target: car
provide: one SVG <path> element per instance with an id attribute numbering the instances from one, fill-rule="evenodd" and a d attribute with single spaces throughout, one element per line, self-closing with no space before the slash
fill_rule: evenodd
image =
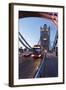
<path id="1" fill-rule="evenodd" d="M 31 52 L 25 52 L 21 55 L 24 57 L 30 57 L 31 56 Z"/>

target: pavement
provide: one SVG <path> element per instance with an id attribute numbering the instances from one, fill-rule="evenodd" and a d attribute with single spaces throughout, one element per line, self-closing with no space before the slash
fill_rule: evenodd
<path id="1" fill-rule="evenodd" d="M 58 57 L 53 54 L 51 54 L 49 55 L 48 53 L 44 61 L 42 66 L 41 73 L 40 77 L 58 77 Z"/>

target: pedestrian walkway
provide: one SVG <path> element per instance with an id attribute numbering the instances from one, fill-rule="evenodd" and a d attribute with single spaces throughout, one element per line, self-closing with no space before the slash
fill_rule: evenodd
<path id="1" fill-rule="evenodd" d="M 45 58 L 43 69 L 44 70 L 41 76 L 42 77 L 57 77 L 58 75 L 58 57 L 53 55 L 53 57 L 51 54 L 50 56 Z"/>

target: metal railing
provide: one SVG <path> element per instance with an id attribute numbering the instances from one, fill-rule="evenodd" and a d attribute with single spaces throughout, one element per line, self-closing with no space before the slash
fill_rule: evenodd
<path id="1" fill-rule="evenodd" d="M 46 54 L 44 54 L 44 56 L 40 65 L 39 68 L 36 73 L 34 78 L 38 78 L 43 76 L 43 74 L 45 66 L 45 62 Z"/>

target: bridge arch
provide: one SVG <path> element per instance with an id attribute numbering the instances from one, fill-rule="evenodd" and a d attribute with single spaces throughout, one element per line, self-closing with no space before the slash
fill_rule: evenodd
<path id="1" fill-rule="evenodd" d="M 27 11 L 19 11 L 19 18 L 32 17 L 40 17 L 45 18 L 52 21 L 57 27 L 58 19 L 58 13 L 50 12 L 39 12 Z"/>

